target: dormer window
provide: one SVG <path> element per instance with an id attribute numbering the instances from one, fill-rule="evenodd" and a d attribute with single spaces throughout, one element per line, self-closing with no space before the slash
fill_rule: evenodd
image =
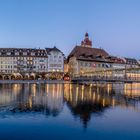
<path id="1" fill-rule="evenodd" d="M 33 52 L 30 54 L 33 56 L 36 54 Z"/>

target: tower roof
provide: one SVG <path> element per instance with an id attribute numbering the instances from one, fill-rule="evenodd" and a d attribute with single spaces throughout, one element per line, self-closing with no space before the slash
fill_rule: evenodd
<path id="1" fill-rule="evenodd" d="M 85 37 L 89 37 L 89 35 L 86 31 L 85 36 Z"/>
<path id="2" fill-rule="evenodd" d="M 89 35 L 86 31 L 85 36 L 85 38 L 81 43 L 82 46 L 86 47 L 89 46 L 87 47 L 92 47 L 92 42 L 89 38 Z"/>

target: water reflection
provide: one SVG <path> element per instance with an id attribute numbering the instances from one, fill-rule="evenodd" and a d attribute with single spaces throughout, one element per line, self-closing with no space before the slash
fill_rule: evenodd
<path id="1" fill-rule="evenodd" d="M 61 111 L 63 107 L 63 95 L 62 88 L 63 90 L 63 85 L 57 84 L 50 84 L 52 85 L 45 84 L 47 85 L 41 84 L 2 84 L 0 88 L 0 103 L 1 107 L 5 107 L 10 106 L 10 111 L 14 112 L 12 113 L 21 112 L 30 112 L 32 111 L 37 112 L 41 112 L 47 115 L 50 115 L 57 116 Z"/>
<path id="2" fill-rule="evenodd" d="M 140 111 L 139 105 L 140 97 L 140 84 L 108 84 L 104 83 L 106 84 L 99 84 L 81 85 L 65 85 L 64 88 L 65 89 L 64 94 L 64 98 L 66 101 L 74 116 L 78 116 L 83 123 L 84 125 L 84 127 L 86 127 L 88 122 L 90 119 L 92 114 L 97 115 L 103 115 L 104 111 L 112 107 L 119 106 L 129 108 L 131 108 L 137 111 Z"/>
<path id="3" fill-rule="evenodd" d="M 0 84 L 0 108 L 1 112 L 4 111 L 6 112 L 4 113 L 11 112 L 14 114 L 19 113 L 28 113 L 32 112 L 32 113 L 36 112 L 41 113 L 47 116 L 58 116 L 62 111 L 64 106 L 68 107 L 74 117 L 80 119 L 84 127 L 87 127 L 89 120 L 90 122 L 91 117 L 103 115 L 106 110 L 114 107 L 119 106 L 123 108 L 129 108 L 135 111 L 140 111 L 139 105 L 140 97 L 140 84 L 111 84 L 103 83 L 101 84 L 80 85 L 76 84 Z"/>

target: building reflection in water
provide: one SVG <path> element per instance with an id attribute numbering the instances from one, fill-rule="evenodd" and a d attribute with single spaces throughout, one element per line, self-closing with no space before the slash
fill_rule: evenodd
<path id="1" fill-rule="evenodd" d="M 68 84 L 64 86 L 64 98 L 68 105 L 72 113 L 75 117 L 79 117 L 80 119 L 83 123 L 84 127 L 86 127 L 89 120 L 90 120 L 92 114 L 92 118 L 95 115 L 102 115 L 106 109 L 108 109 L 117 106 L 129 108 L 139 111 L 140 111 L 139 105 L 138 104 L 140 100 L 140 84 L 109 84 L 105 83 L 103 84 L 96 84 L 84 85 Z"/>
<path id="2" fill-rule="evenodd" d="M 140 97 L 140 84 L 134 83 L 136 84 L 110 84 L 104 83 L 100 84 L 96 83 L 96 84 L 83 85 L 75 84 L 0 84 L 0 110 L 4 108 L 8 108 L 9 109 L 5 111 L 10 111 L 14 113 L 31 112 L 40 112 L 46 115 L 47 116 L 57 116 L 63 110 L 64 102 L 65 102 L 67 106 L 71 111 L 74 117 L 79 118 L 85 127 L 87 126 L 89 120 L 96 115 L 102 115 L 106 109 L 108 109 L 117 106 L 134 109 L 136 111 L 140 111 L 139 105 Z"/>
<path id="3" fill-rule="evenodd" d="M 55 116 L 59 114 L 59 112 L 61 112 L 63 108 L 63 85 L 61 84 L 20 84 L 3 84 L 1 85 L 0 86 L 0 103 L 1 107 L 6 107 L 10 106 L 10 110 L 15 113 L 20 111 L 21 112 L 32 112 L 30 111 L 38 112 L 42 112 L 46 114 L 47 115 L 51 115 Z M 12 110 L 11 108 L 12 106 Z"/>
<path id="4" fill-rule="evenodd" d="M 99 85 L 91 84 L 87 86 L 83 85 L 76 85 L 69 84 L 71 85 L 65 85 L 64 88 L 64 99 L 66 100 L 67 104 L 71 110 L 73 115 L 76 117 L 80 117 L 80 119 L 83 123 L 84 127 L 86 127 L 88 122 L 90 119 L 92 114 L 95 113 L 98 115 L 101 115 L 104 111 L 105 109 L 110 107 L 111 105 L 111 98 L 107 98 L 110 97 L 110 93 L 111 88 L 109 84 L 108 88 L 109 94 L 107 94 L 106 87 L 102 87 Z"/>

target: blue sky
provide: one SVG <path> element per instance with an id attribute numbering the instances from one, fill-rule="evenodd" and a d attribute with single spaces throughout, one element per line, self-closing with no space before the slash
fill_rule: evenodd
<path id="1" fill-rule="evenodd" d="M 93 41 L 93 47 L 99 47 L 103 48 L 108 51 L 111 55 L 133 57 L 139 58 L 140 44 L 140 0 L 0 0 L 0 47 L 28 47 L 37 48 L 52 47 L 55 45 L 60 49 L 67 55 L 75 45 L 80 43 L 84 36 L 85 32 L 89 32 L 90 37 Z"/>

